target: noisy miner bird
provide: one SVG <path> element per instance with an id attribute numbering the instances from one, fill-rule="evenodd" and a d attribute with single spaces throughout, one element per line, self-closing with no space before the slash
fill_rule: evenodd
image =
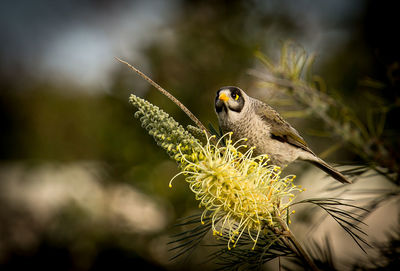
<path id="1" fill-rule="evenodd" d="M 233 132 L 232 139 L 237 140 L 243 138 L 247 138 L 249 146 L 255 146 L 254 155 L 267 154 L 274 165 L 285 166 L 298 159 L 309 162 L 316 166 L 337 180 L 343 183 L 351 183 L 348 179 L 324 161 L 315 155 L 304 140 L 294 128 L 280 116 L 278 112 L 268 105 L 254 98 L 250 97 L 240 88 L 233 86 L 226 86 L 218 90 L 215 101 L 215 109 L 218 116 L 220 127 L 224 133 Z"/>

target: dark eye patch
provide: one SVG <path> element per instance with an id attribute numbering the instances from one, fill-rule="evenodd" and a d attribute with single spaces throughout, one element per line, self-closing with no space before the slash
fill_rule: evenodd
<path id="1" fill-rule="evenodd" d="M 228 87 L 224 87 L 220 88 L 217 92 L 217 95 L 215 99 L 215 108 L 217 113 L 221 112 L 224 109 L 227 113 L 230 110 L 239 113 L 243 109 L 244 105 L 245 102 L 240 89 L 234 86 L 226 86 Z M 219 100 L 220 92 L 224 90 L 228 90 L 230 91 L 230 95 L 234 102 L 229 102 L 229 106 L 225 103 L 223 103 Z M 230 109 L 228 111 L 227 105 Z"/>
<path id="2" fill-rule="evenodd" d="M 236 87 L 229 87 L 229 91 L 230 89 L 232 99 L 235 101 L 237 101 L 229 106 L 230 110 L 240 113 L 244 106 L 244 100 L 240 90 Z"/>
<path id="3" fill-rule="evenodd" d="M 238 89 L 234 87 L 232 87 L 231 89 L 230 87 L 231 96 L 234 100 L 238 100 L 238 97 L 241 97 L 241 93 L 240 93 L 239 89 Z"/>

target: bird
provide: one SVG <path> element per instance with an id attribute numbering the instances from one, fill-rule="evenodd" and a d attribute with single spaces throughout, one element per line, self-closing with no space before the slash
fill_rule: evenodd
<path id="1" fill-rule="evenodd" d="M 335 179 L 343 183 L 351 183 L 345 176 L 316 155 L 310 148 L 297 130 L 281 117 L 279 113 L 270 106 L 260 100 L 250 97 L 241 88 L 234 86 L 226 86 L 218 89 L 215 100 L 215 110 L 218 117 L 219 125 L 223 133 L 232 132 L 232 140 L 236 141 L 243 138 L 247 138 L 247 145 L 255 147 L 252 155 L 267 155 L 271 163 L 280 167 L 284 167 L 296 160 L 303 160 L 311 163 L 319 168 Z"/>

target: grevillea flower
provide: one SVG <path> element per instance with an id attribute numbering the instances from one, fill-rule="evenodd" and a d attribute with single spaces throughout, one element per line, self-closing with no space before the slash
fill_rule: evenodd
<path id="1" fill-rule="evenodd" d="M 176 161 L 181 168 L 181 172 L 177 175 L 184 174 L 191 190 L 195 195 L 196 199 L 200 201 L 199 207 L 204 209 L 201 219 L 202 224 L 205 218 L 211 218 L 211 224 L 214 235 L 223 236 L 228 239 L 228 248 L 235 247 L 243 233 L 247 233 L 254 242 L 254 248 L 261 233 L 265 227 L 281 227 L 280 221 L 288 220 L 287 208 L 297 192 L 301 191 L 300 187 L 293 184 L 294 175 L 281 178 L 281 168 L 268 164 L 268 157 L 264 155 L 253 157 L 253 148 L 245 145 L 246 138 L 232 143 L 231 133 L 223 135 L 218 141 L 214 136 L 210 137 L 198 135 L 198 129 L 189 128 L 191 133 L 183 127 L 165 112 L 156 106 L 132 94 L 129 101 L 139 110 L 135 113 L 135 117 L 140 119 L 142 125 L 162 148 Z"/>
<path id="2" fill-rule="evenodd" d="M 252 157 L 254 147 L 250 148 L 243 144 L 246 138 L 233 143 L 231 139 L 232 133 L 227 133 L 215 143 L 210 136 L 205 146 L 199 145 L 200 152 L 196 156 L 202 158 L 195 161 L 188 161 L 182 154 L 181 163 L 183 170 L 171 180 L 170 185 L 175 177 L 181 174 L 186 175 L 186 180 L 189 184 L 191 190 L 195 195 L 196 199 L 200 201 L 199 207 L 204 207 L 202 222 L 205 217 L 211 217 L 213 234 L 221 236 L 225 234 L 228 240 L 228 248 L 235 247 L 243 233 L 247 233 L 254 242 L 253 250 L 257 242 L 258 238 L 264 227 L 280 227 L 278 220 L 283 221 L 287 219 L 287 208 L 291 201 L 301 189 L 293 183 L 294 175 L 281 178 L 281 168 L 268 164 L 268 157 L 264 155 Z"/>

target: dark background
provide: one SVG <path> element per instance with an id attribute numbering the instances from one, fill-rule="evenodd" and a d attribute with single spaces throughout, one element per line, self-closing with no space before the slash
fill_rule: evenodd
<path id="1" fill-rule="evenodd" d="M 373 93 L 384 102 L 399 103 L 399 66 L 398 11 L 389 1 L 255 1 L 104 1 L 2 1 L 0 14 L 0 270 L 37 268 L 59 270 L 133 270 L 142 265 L 151 270 L 196 268 L 195 263 L 202 260 L 201 252 L 188 262 L 170 262 L 166 244 L 174 221 L 196 209 L 197 203 L 182 179 L 177 180 L 173 189 L 168 189 L 168 180 L 178 172 L 176 166 L 152 140 L 133 117 L 134 110 L 127 101 L 131 92 L 161 107 L 181 123 L 189 125 L 190 121 L 178 108 L 114 58 L 119 57 L 138 67 L 182 102 L 204 123 L 218 124 L 212 104 L 216 90 L 225 85 L 237 85 L 256 96 L 257 81 L 247 71 L 260 65 L 254 55 L 257 50 L 278 60 L 280 47 L 287 39 L 298 43 L 308 52 L 318 55 L 313 71 L 322 76 L 329 87 L 339 92 L 347 103 L 357 111 L 363 111 L 366 86 L 361 83 L 369 79 L 380 83 Z M 306 134 L 307 122 L 288 119 L 301 131 L 316 153 L 322 152 L 332 142 Z M 382 234 L 394 218 L 379 217 L 380 225 L 370 231 Z M 393 136 L 397 135 L 397 121 L 394 113 L 388 120 L 388 126 L 393 129 Z M 336 157 L 349 161 L 356 158 L 344 151 L 345 155 L 337 154 L 327 158 L 332 161 Z M 304 170 L 294 173 L 301 177 Z"/>

